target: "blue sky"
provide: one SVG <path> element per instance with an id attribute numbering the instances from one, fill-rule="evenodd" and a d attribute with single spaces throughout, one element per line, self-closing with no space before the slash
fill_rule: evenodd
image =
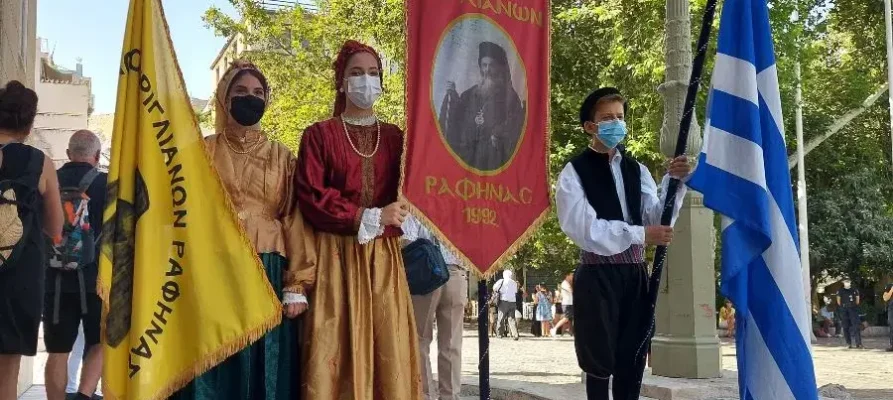
<path id="1" fill-rule="evenodd" d="M 37 27 L 38 36 L 47 41 L 49 50 L 54 50 L 54 61 L 63 67 L 74 69 L 78 57 L 83 59 L 84 76 L 92 78 L 95 100 L 95 113 L 109 113 L 114 112 L 117 81 L 117 75 L 129 0 L 39 0 L 38 4 Z M 210 66 L 214 58 L 225 42 L 225 38 L 215 37 L 213 31 L 205 27 L 201 19 L 205 10 L 215 5 L 231 15 L 235 12 L 227 0 L 163 0 L 173 42 L 189 93 L 193 97 L 207 99 L 213 89 Z"/>

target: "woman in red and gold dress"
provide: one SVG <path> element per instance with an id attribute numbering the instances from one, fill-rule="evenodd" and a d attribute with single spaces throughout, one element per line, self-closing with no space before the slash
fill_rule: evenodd
<path id="1" fill-rule="evenodd" d="M 337 96 L 333 118 L 311 125 L 303 134 L 295 180 L 300 211 L 317 233 L 318 261 L 315 268 L 297 271 L 297 280 L 310 295 L 310 307 L 305 318 L 305 330 L 302 396 L 310 400 L 322 399 L 415 400 L 421 398 L 418 353 L 412 305 L 404 270 L 399 239 L 402 234 L 400 227 L 408 212 L 406 204 L 398 200 L 403 134 L 397 126 L 379 121 L 373 111 L 373 104 L 381 93 L 381 61 L 375 49 L 354 41 L 344 43 L 335 63 Z"/>

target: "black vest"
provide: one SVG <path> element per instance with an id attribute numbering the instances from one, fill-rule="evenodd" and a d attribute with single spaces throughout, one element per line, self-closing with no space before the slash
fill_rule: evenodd
<path id="1" fill-rule="evenodd" d="M 608 220 L 624 221 L 623 215 L 614 179 L 611 171 L 609 155 L 588 149 L 570 161 L 580 178 L 584 192 L 589 203 L 597 213 L 598 218 Z M 641 169 L 639 163 L 625 153 L 622 148 L 618 148 L 622 155 L 620 167 L 624 185 L 624 191 L 631 225 L 642 226 L 641 197 Z"/>

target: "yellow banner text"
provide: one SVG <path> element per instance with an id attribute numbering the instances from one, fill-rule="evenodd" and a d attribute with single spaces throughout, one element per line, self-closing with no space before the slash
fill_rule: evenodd
<path id="1" fill-rule="evenodd" d="M 503 185 L 486 182 L 474 181 L 467 178 L 452 182 L 443 177 L 427 176 L 425 180 L 425 190 L 427 195 L 446 196 L 460 199 L 464 201 L 478 200 L 527 205 L 533 203 L 533 191 L 528 187 L 523 187 L 519 190 L 515 191 Z"/>
<path id="2" fill-rule="evenodd" d="M 543 27 L 544 12 L 541 10 L 537 10 L 531 7 L 521 5 L 516 2 L 507 0 L 460 0 L 460 3 L 467 3 L 484 12 L 499 16 L 503 15 L 518 21 L 532 24 L 539 27 Z"/>

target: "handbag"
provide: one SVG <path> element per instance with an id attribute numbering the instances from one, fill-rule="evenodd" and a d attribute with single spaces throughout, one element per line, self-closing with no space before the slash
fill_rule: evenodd
<path id="1" fill-rule="evenodd" d="M 497 307 L 501 298 L 501 292 L 503 284 L 504 286 L 504 281 L 502 285 L 501 284 L 498 290 L 497 288 L 493 294 L 492 292 L 488 301 L 490 307 Z"/>
<path id="2" fill-rule="evenodd" d="M 449 280 L 450 276 L 448 268 L 441 252 L 437 245 L 427 239 L 419 238 L 402 249 L 406 275 L 410 292 L 413 295 L 425 295 L 430 293 L 442 286 Z"/>

